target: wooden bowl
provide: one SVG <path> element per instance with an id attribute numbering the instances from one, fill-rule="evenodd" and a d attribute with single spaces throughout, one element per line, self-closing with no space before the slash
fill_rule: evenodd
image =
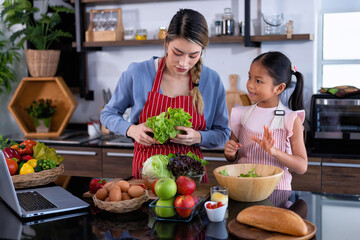
<path id="1" fill-rule="evenodd" d="M 233 164 L 217 167 L 213 172 L 215 177 L 217 181 L 221 187 L 228 187 L 229 197 L 236 201 L 251 202 L 261 201 L 267 198 L 274 191 L 280 180 L 283 174 L 283 170 L 281 168 L 269 165 L 255 164 Z M 255 173 L 261 177 L 239 177 L 241 173 L 245 174 L 252 170 L 255 167 Z M 218 173 L 223 170 L 225 169 L 229 176 L 226 176 Z"/>

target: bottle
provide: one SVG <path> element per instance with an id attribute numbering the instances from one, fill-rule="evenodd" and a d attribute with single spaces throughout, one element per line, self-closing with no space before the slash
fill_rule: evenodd
<path id="1" fill-rule="evenodd" d="M 166 37 L 166 27 L 161 26 L 159 30 L 158 37 L 160 39 L 165 39 Z"/>
<path id="2" fill-rule="evenodd" d="M 218 20 L 216 21 L 215 22 L 215 36 L 221 36 L 222 34 L 221 23 L 222 22 Z"/>
<path id="3" fill-rule="evenodd" d="M 225 8 L 224 10 L 224 14 L 222 16 L 222 35 L 234 35 L 234 22 L 233 15 L 231 11 L 231 8 Z"/>

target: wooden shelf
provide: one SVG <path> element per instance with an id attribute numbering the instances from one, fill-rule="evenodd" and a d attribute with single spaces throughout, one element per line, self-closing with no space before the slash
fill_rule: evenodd
<path id="1" fill-rule="evenodd" d="M 313 40 L 313 34 L 293 34 L 291 39 L 287 39 L 286 35 L 266 35 L 252 36 L 250 37 L 251 41 L 255 42 L 259 42 L 278 41 L 290 41 L 309 40 Z"/>
<path id="2" fill-rule="evenodd" d="M 136 4 L 141 3 L 158 2 L 168 2 L 185 1 L 183 0 L 80 0 L 80 2 L 84 4 L 91 3 L 97 4 L 108 3 L 126 4 Z M 74 4 L 75 2 L 75 0 L 71 0 L 71 3 Z M 184 0 L 187 1 L 193 1 L 191 0 Z"/>
<path id="3" fill-rule="evenodd" d="M 117 46 L 121 47 L 128 46 L 126 47 L 137 46 L 156 45 L 160 45 L 164 44 L 164 40 L 153 39 L 151 40 L 131 40 L 109 41 L 83 42 L 83 47 L 91 48 L 92 47 L 106 47 Z M 287 39 L 285 35 L 267 35 L 251 36 L 251 41 L 256 42 L 282 41 L 298 41 L 302 40 L 304 41 L 309 40 L 313 40 L 313 34 L 294 34 L 291 39 Z M 210 44 L 223 44 L 240 43 L 244 43 L 244 36 L 221 36 L 219 37 L 209 37 Z M 75 41 L 71 46 L 76 47 Z"/>

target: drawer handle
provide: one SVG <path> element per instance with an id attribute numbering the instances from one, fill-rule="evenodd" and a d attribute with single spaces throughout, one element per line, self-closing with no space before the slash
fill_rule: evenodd
<path id="1" fill-rule="evenodd" d="M 319 162 L 308 162 L 308 165 L 311 166 L 319 166 L 322 164 Z"/>
<path id="2" fill-rule="evenodd" d="M 360 164 L 355 164 L 339 163 L 322 163 L 323 166 L 336 167 L 345 167 L 356 168 L 360 168 Z"/>
<path id="3" fill-rule="evenodd" d="M 107 152 L 107 156 L 118 157 L 134 157 L 134 154 L 132 153 L 125 153 L 111 152 Z"/>
<path id="4" fill-rule="evenodd" d="M 58 154 L 69 155 L 78 155 L 89 156 L 93 156 L 97 155 L 97 153 L 93 151 L 80 151 L 64 150 L 56 150 L 57 155 Z"/>
<path id="5" fill-rule="evenodd" d="M 218 157 L 204 157 L 204 160 L 211 161 L 226 161 L 224 162 L 228 161 L 224 158 Z"/>

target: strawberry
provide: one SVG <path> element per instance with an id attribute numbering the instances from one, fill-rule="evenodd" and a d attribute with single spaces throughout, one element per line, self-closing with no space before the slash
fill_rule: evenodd
<path id="1" fill-rule="evenodd" d="M 89 191 L 91 194 L 95 194 L 97 191 L 97 190 L 101 188 L 106 184 L 107 180 L 108 179 L 98 179 L 94 178 L 96 179 L 92 179 L 89 185 Z"/>

